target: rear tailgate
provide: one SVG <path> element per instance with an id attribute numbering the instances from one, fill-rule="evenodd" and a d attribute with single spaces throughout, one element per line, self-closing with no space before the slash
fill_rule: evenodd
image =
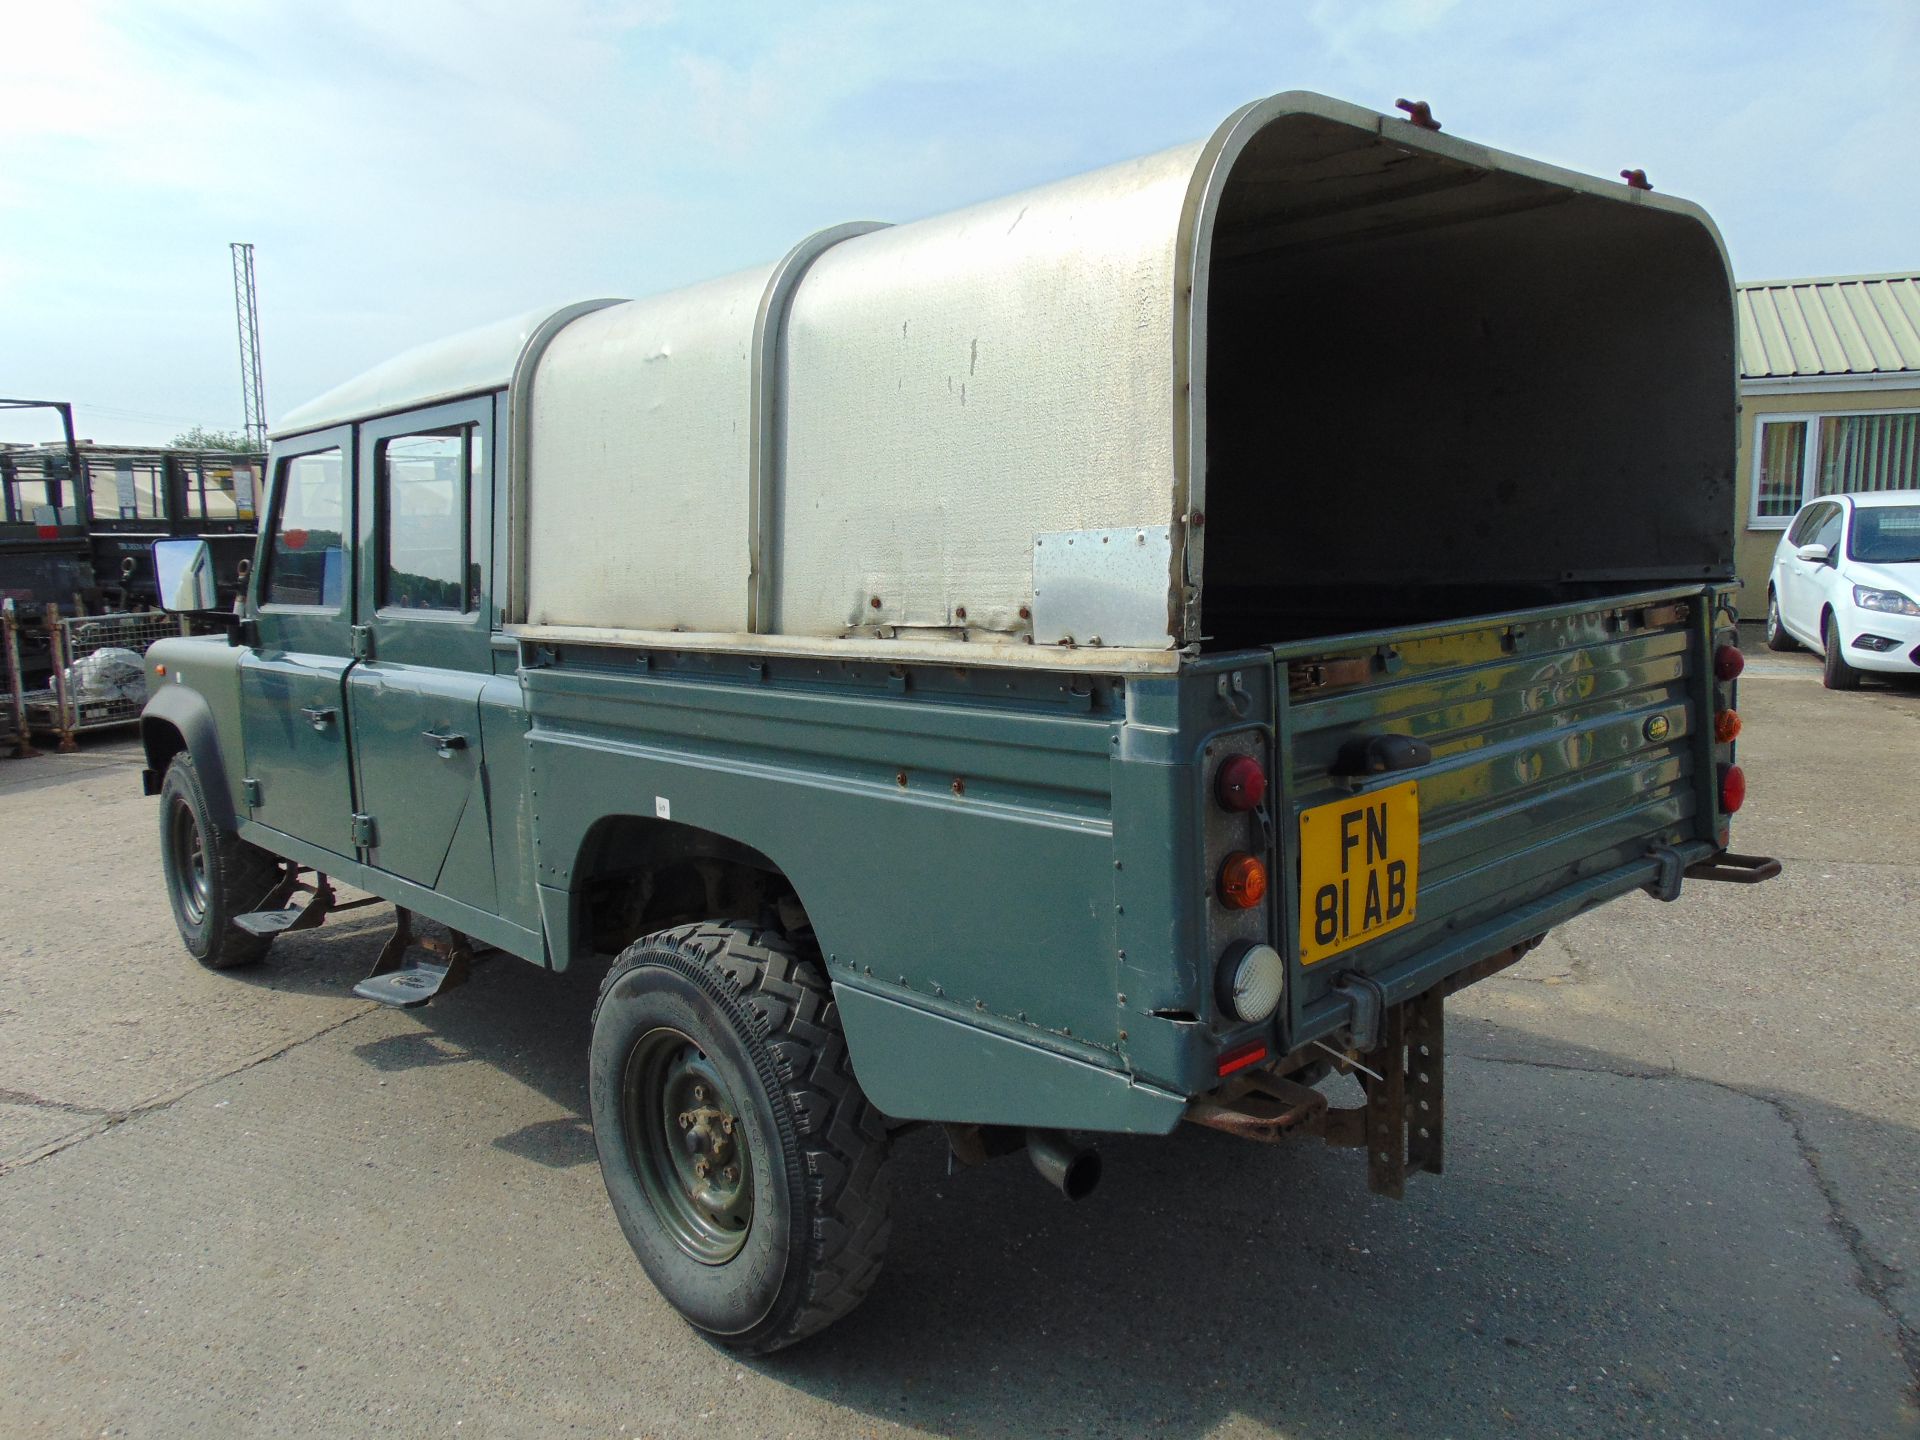
<path id="1" fill-rule="evenodd" d="M 1347 1001 L 1332 988 L 1356 970 L 1380 983 L 1388 1004 L 1420 993 L 1442 978 L 1600 901 L 1637 888 L 1715 850 L 1713 679 L 1708 665 L 1712 592 L 1695 587 L 1276 648 L 1279 752 L 1285 799 L 1278 819 L 1283 941 L 1291 964 L 1291 1032 L 1298 1040 L 1326 1032 L 1347 1016 Z"/>

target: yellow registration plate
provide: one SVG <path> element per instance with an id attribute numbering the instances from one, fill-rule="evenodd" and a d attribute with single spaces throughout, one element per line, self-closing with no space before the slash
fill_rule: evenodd
<path id="1" fill-rule="evenodd" d="M 1309 965 L 1410 923 L 1414 919 L 1418 877 L 1419 841 L 1419 803 L 1417 782 L 1410 782 L 1310 808 L 1299 814 L 1300 880 L 1300 958 Z"/>

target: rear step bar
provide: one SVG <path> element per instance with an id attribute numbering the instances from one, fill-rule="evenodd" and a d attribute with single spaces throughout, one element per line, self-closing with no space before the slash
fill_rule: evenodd
<path id="1" fill-rule="evenodd" d="M 1360 1107 L 1333 1107 L 1322 1092 L 1269 1071 L 1250 1073 L 1230 1082 L 1208 1099 L 1190 1104 L 1184 1119 L 1240 1137 L 1271 1143 L 1293 1138 L 1319 1138 L 1331 1146 L 1367 1149 L 1369 1191 L 1391 1198 L 1402 1198 L 1409 1172 L 1442 1173 L 1444 1154 L 1444 1004 L 1446 992 L 1444 985 L 1388 1009 L 1382 1018 L 1378 1043 L 1350 1067 L 1362 1084 L 1366 1102 Z"/>

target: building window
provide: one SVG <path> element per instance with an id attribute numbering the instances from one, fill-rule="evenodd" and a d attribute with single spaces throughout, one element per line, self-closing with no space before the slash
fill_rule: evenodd
<path id="1" fill-rule="evenodd" d="M 1757 428 L 1751 523 L 1757 529 L 1783 526 L 1805 503 L 1820 495 L 1920 488 L 1920 411 L 1759 417 Z"/>
<path id="2" fill-rule="evenodd" d="M 1801 508 L 1805 473 L 1807 420 L 1762 420 L 1759 429 L 1759 458 L 1755 489 L 1755 515 L 1757 519 L 1789 519 Z"/>
<path id="3" fill-rule="evenodd" d="M 1872 492 L 1920 487 L 1920 412 L 1822 416 L 1819 425 L 1818 494 Z"/>

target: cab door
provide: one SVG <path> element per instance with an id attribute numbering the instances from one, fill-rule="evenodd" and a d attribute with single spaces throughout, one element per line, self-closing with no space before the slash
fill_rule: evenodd
<path id="1" fill-rule="evenodd" d="M 491 551 L 492 405 L 484 398 L 362 424 L 359 435 L 361 659 L 346 678 L 365 857 L 373 866 L 481 909 L 494 909 L 495 892 L 479 694 L 492 670 L 490 592 L 485 578 Z"/>
<path id="2" fill-rule="evenodd" d="M 241 659 L 242 730 L 246 770 L 243 800 L 253 821 L 344 856 L 354 856 L 352 773 L 349 761 L 344 677 L 352 662 L 354 513 L 351 430 L 344 427 L 276 447 L 273 496 L 253 581 L 252 616 L 258 638 Z"/>

